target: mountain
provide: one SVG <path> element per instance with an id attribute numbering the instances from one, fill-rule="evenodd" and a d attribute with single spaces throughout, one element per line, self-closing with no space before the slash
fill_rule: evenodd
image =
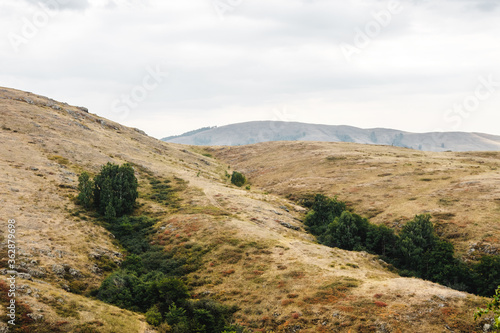
<path id="1" fill-rule="evenodd" d="M 213 146 L 237 146 L 272 141 L 311 141 L 334 142 L 349 142 L 365 144 L 373 144 L 394 146 L 426 151 L 500 151 L 500 136 L 477 133 L 454 132 L 432 133 L 413 133 L 384 128 L 364 129 L 348 126 L 319 125 L 293 122 L 263 121 L 234 124 L 220 127 L 207 127 L 196 131 L 192 131 L 178 136 L 164 138 L 163 141 L 183 144 Z"/>
<path id="2" fill-rule="evenodd" d="M 323 179 L 336 177 L 350 196 L 345 197 L 355 203 L 365 197 L 364 190 L 369 188 L 369 203 L 375 207 L 386 205 L 383 215 L 400 214 L 396 204 L 409 199 L 402 193 L 413 188 L 424 193 L 432 182 L 444 184 L 446 176 L 453 177 L 458 193 L 488 195 L 482 190 L 495 190 L 494 183 L 482 184 L 481 177 L 493 177 L 497 155 L 449 155 L 457 159 L 450 169 L 444 161 L 445 155 L 422 154 L 399 148 L 339 143 L 319 144 L 313 143 L 261 144 L 252 148 L 236 147 L 234 153 L 218 147 L 208 148 L 166 143 L 148 136 L 138 129 L 130 128 L 95 115 L 85 108 L 73 106 L 42 96 L 7 88 L 0 88 L 0 215 L 3 222 L 0 237 L 0 331 L 6 331 L 9 276 L 16 275 L 16 302 L 19 328 L 27 332 L 154 332 L 160 330 L 145 323 L 145 313 L 152 304 L 131 311 L 103 302 L 96 291 L 108 277 L 121 297 L 138 285 L 115 274 L 129 258 L 128 265 L 137 260 L 94 212 L 86 210 L 76 202 L 78 179 L 84 170 L 94 177 L 106 163 L 130 163 L 138 180 L 139 197 L 132 217 L 123 225 L 129 244 L 156 245 L 169 260 L 164 264 L 179 268 L 194 304 L 221 304 L 236 307 L 233 321 L 246 327 L 248 332 L 437 332 L 451 330 L 458 332 L 480 332 L 488 321 L 473 321 L 473 313 L 486 299 L 416 278 L 401 277 L 385 262 L 367 252 L 351 252 L 318 244 L 302 223 L 307 210 L 279 193 L 334 192 Z M 489 207 L 491 202 L 482 197 L 456 202 L 449 192 L 434 192 L 433 203 L 443 197 L 443 213 L 451 213 L 460 205 L 479 213 L 484 206 L 483 220 L 492 222 L 496 219 Z M 8 262 L 8 220 L 15 220 L 16 274 L 11 272 Z M 236 167 L 244 169 L 253 185 L 247 189 L 235 187 L 227 177 Z M 137 232 L 131 220 L 145 215 L 154 221 L 149 233 Z M 315 163 L 333 163 L 325 172 L 338 172 L 338 167 L 353 168 L 353 174 L 316 174 Z M 426 197 L 417 198 L 412 209 L 405 207 L 407 216 L 420 212 L 430 205 Z M 475 220 L 453 220 L 448 222 L 473 233 Z M 252 160 L 251 154 L 262 152 L 270 161 Z M 405 172 L 422 178 L 432 178 L 433 182 L 405 178 Z M 499 235 L 493 222 L 489 231 L 491 240 Z M 197 315 L 209 319 L 207 313 L 200 310 Z M 296 177 L 285 170 L 300 170 Z M 318 156 L 307 164 L 304 157 Z M 364 172 L 371 178 L 356 179 Z M 404 161 L 412 165 L 400 165 Z"/>

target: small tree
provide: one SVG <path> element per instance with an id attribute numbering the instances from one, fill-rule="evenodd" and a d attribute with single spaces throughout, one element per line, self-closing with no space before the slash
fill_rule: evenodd
<path id="1" fill-rule="evenodd" d="M 157 305 L 153 305 L 145 314 L 146 320 L 149 324 L 155 326 L 159 326 L 162 322 L 162 316 L 159 310 Z"/>
<path id="2" fill-rule="evenodd" d="M 496 292 L 491 302 L 487 304 L 487 308 L 486 309 L 482 308 L 478 309 L 477 310 L 474 314 L 474 319 L 476 320 L 482 316 L 486 314 L 490 313 L 494 315 L 494 319 L 493 328 L 498 332 L 500 332 L 500 285 L 496 290 Z"/>
<path id="3" fill-rule="evenodd" d="M 239 187 L 243 186 L 246 182 L 246 178 L 242 173 L 235 171 L 234 171 L 231 177 L 231 183 Z"/>
<path id="4" fill-rule="evenodd" d="M 79 183 L 78 187 L 79 193 L 77 198 L 78 202 L 82 205 L 87 209 L 91 207 L 93 203 L 93 190 L 94 184 L 89 175 L 87 172 L 83 172 L 79 177 Z"/>

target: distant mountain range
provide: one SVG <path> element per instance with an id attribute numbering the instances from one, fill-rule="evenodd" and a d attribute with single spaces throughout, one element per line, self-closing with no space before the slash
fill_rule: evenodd
<path id="1" fill-rule="evenodd" d="M 450 132 L 414 133 L 382 128 L 364 129 L 348 126 L 323 125 L 292 122 L 268 121 L 258 121 L 234 124 L 218 127 L 207 127 L 185 133 L 181 135 L 163 138 L 162 141 L 192 145 L 223 146 L 237 146 L 272 141 L 312 141 L 335 142 L 349 142 L 367 144 L 389 145 L 427 151 L 500 151 L 500 136 L 478 133 Z"/>

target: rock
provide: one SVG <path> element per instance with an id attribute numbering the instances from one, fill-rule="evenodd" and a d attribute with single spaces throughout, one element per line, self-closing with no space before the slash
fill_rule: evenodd
<path id="1" fill-rule="evenodd" d="M 77 107 L 78 109 L 86 113 L 90 113 L 89 112 L 88 108 L 84 107 Z"/>
<path id="2" fill-rule="evenodd" d="M 30 280 L 31 281 L 33 280 L 31 275 L 26 273 L 20 273 L 18 272 L 17 276 L 22 279 Z"/>
<path id="3" fill-rule="evenodd" d="M 53 105 L 50 107 L 56 110 L 62 110 L 60 109 L 62 108 L 57 105 Z"/>
<path id="4" fill-rule="evenodd" d="M 62 265 L 54 264 L 52 267 L 52 271 L 57 275 L 64 275 L 65 273 L 65 269 Z"/>
<path id="5" fill-rule="evenodd" d="M 300 230 L 300 227 L 292 225 L 286 222 L 280 222 L 281 225 L 289 229 L 295 230 L 298 231 Z"/>
<path id="6" fill-rule="evenodd" d="M 287 212 L 289 212 L 289 209 L 285 206 L 281 206 L 279 207 Z"/>
<path id="7" fill-rule="evenodd" d="M 39 321 L 43 319 L 45 317 L 41 314 L 31 313 L 29 313 L 26 315 L 35 321 Z"/>
<path id="8" fill-rule="evenodd" d="M 38 269 L 29 269 L 28 272 L 31 276 L 39 278 L 44 278 L 46 276 L 46 272 L 42 269 L 36 270 Z"/>
<path id="9" fill-rule="evenodd" d="M 101 269 L 95 264 L 94 265 L 89 267 L 90 271 L 95 274 L 99 274 L 101 273 Z"/>
<path id="10" fill-rule="evenodd" d="M 143 135 L 147 135 L 144 131 L 137 128 L 134 128 L 132 129 L 139 133 Z"/>
<path id="11" fill-rule="evenodd" d="M 82 277 L 82 276 L 81 272 L 73 268 L 69 268 L 68 272 L 69 272 L 70 275 L 77 278 Z"/>
<path id="12" fill-rule="evenodd" d="M 489 332 L 491 328 L 491 325 L 489 324 L 485 324 L 483 327 L 483 332 Z"/>

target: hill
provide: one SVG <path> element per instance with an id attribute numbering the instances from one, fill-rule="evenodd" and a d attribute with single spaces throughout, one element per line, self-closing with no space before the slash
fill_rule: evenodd
<path id="1" fill-rule="evenodd" d="M 409 148 L 426 151 L 500 151 L 500 136 L 477 133 L 451 132 L 437 133 L 412 133 L 390 129 L 377 128 L 373 129 L 363 129 L 347 126 L 320 125 L 292 122 L 266 121 L 258 122 L 249 122 L 218 127 L 208 127 L 176 136 L 164 138 L 163 141 L 193 145 L 218 146 L 234 146 L 273 141 L 311 141 L 334 142 L 348 142 L 366 144 L 375 144 Z"/>
<path id="2" fill-rule="evenodd" d="M 31 309 L 23 320 L 38 324 L 36 332 L 153 332 L 144 321 L 144 312 L 133 312 L 102 302 L 92 293 L 129 255 L 98 219 L 75 204 L 79 174 L 85 170 L 94 175 L 107 162 L 132 164 L 139 182 L 139 198 L 134 215 L 148 215 L 156 221 L 148 241 L 190 264 L 190 271 L 182 278 L 188 286 L 193 299 L 209 299 L 239 307 L 233 319 L 254 332 L 353 332 L 400 332 L 481 331 L 485 321 L 473 322 L 472 315 L 476 307 L 485 303 L 485 299 L 418 279 L 400 277 L 376 257 L 364 252 L 351 252 L 318 245 L 302 226 L 305 209 L 279 195 L 269 194 L 255 185 L 262 179 L 263 189 L 288 182 L 291 176 L 280 178 L 278 173 L 292 163 L 291 154 L 302 164 L 301 155 L 312 156 L 319 153 L 300 143 L 281 154 L 282 160 L 267 161 L 260 172 L 274 175 L 271 181 L 258 178 L 259 171 L 250 169 L 252 148 L 275 153 L 284 146 L 265 144 L 260 146 L 210 149 L 166 143 L 147 136 L 139 130 L 126 127 L 94 115 L 84 108 L 71 106 L 48 98 L 12 89 L 0 88 L 0 159 L 2 239 L 0 281 L 6 282 L 10 273 L 7 264 L 6 220 L 16 219 L 18 302 L 23 302 Z M 346 145 L 342 154 L 327 153 L 331 161 L 352 159 L 358 168 L 372 168 L 371 173 L 390 173 L 399 154 L 412 152 L 391 148 L 382 155 L 376 146 Z M 455 163 L 463 165 L 462 175 L 492 167 L 495 156 L 486 155 L 479 157 L 468 155 Z M 231 185 L 226 174 L 241 163 L 248 165 L 246 170 L 254 184 L 250 191 Z M 423 173 L 437 161 L 430 155 L 422 155 L 417 158 Z M 328 190 L 297 179 L 293 186 L 301 193 L 300 188 Z M 158 184 L 168 184 L 173 191 L 167 199 L 161 197 Z M 478 169 L 472 169 L 470 159 L 485 161 Z M 478 183 L 458 185 L 464 193 Z M 381 183 L 377 191 L 395 197 L 394 188 L 388 194 Z M 388 162 L 370 166 L 368 160 L 384 160 Z M 0 315 L 3 319 L 7 309 L 2 302 Z M 306 176 L 301 170 L 303 179 L 317 176 L 312 172 Z M 417 199 L 419 205 L 426 205 L 424 199 Z M 437 182 L 444 182 L 436 171 Z M 346 189 L 357 188 L 354 183 Z"/>
<path id="3" fill-rule="evenodd" d="M 213 154 L 228 164 L 246 174 L 252 184 L 272 193 L 291 198 L 310 193 L 322 193 L 346 201 L 357 212 L 374 222 L 398 229 L 415 215 L 428 213 L 432 215 L 441 236 L 451 241 L 462 255 L 472 259 L 482 252 L 492 254 L 499 253 L 500 243 L 500 152 L 423 152 L 394 147 L 348 143 L 294 142 L 270 142 L 253 145 L 236 147 L 216 147 L 206 148 Z"/>

